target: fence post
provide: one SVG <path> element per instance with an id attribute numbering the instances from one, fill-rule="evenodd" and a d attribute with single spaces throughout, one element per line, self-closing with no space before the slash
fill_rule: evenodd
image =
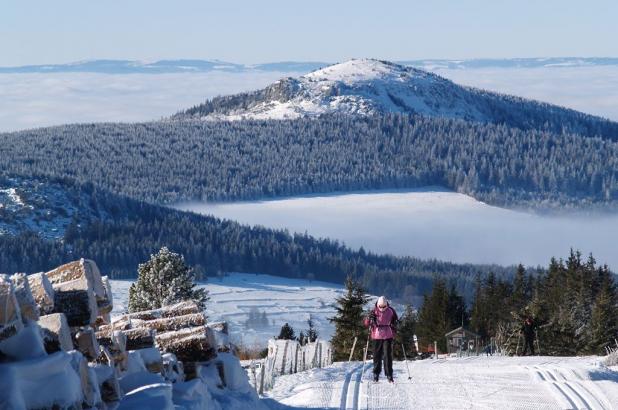
<path id="1" fill-rule="evenodd" d="M 261 395 L 263 395 L 264 389 L 264 381 L 266 369 L 267 360 L 266 360 L 262 362 L 260 380 L 259 391 L 257 392 Z"/>
<path id="2" fill-rule="evenodd" d="M 349 362 L 352 360 L 352 359 L 354 352 L 357 341 L 358 338 L 355 335 L 353 343 L 349 357 L 348 363 Z"/>
<path id="3" fill-rule="evenodd" d="M 286 340 L 283 351 L 282 363 L 281 368 L 281 374 L 284 375 L 286 370 L 286 362 L 287 356 L 288 342 L 290 342 Z"/>

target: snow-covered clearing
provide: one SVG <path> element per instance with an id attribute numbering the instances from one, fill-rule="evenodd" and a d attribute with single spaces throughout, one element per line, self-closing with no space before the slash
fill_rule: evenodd
<path id="1" fill-rule="evenodd" d="M 278 377 L 273 390 L 267 393 L 267 397 L 281 404 L 270 406 L 275 409 L 301 408 L 322 409 L 377 409 L 381 410 L 412 409 L 559 409 L 602 409 L 606 410 L 618 408 L 618 373 L 598 364 L 599 359 L 594 357 L 574 358 L 540 357 L 480 357 L 475 357 L 417 361 L 409 362 L 411 377 L 409 381 L 404 362 L 394 362 L 395 384 L 388 384 L 383 377 L 377 385 L 371 382 L 371 365 L 368 361 L 361 381 L 362 366 L 360 362 L 337 363 L 327 368 Z"/>
<path id="2" fill-rule="evenodd" d="M 362 247 L 375 252 L 429 258 L 465 263 L 496 263 L 505 265 L 521 263 L 528 265 L 547 265 L 551 256 L 567 255 L 570 248 L 579 249 L 585 254 L 592 252 L 596 259 L 614 269 L 618 268 L 618 255 L 615 251 L 614 239 L 618 226 L 618 215 L 600 215 L 588 217 L 582 215 L 542 216 L 490 206 L 465 195 L 435 187 L 405 191 L 382 191 L 300 197 L 275 200 L 232 203 L 180 203 L 176 208 L 229 219 L 252 225 L 260 225 L 340 240 L 354 248 Z"/>
<path id="3" fill-rule="evenodd" d="M 209 292 L 211 298 L 207 305 L 206 311 L 210 321 L 224 320 L 228 322 L 233 341 L 246 346 L 265 348 L 269 339 L 278 334 L 282 325 L 287 322 L 298 332 L 307 329 L 307 320 L 311 316 L 321 338 L 330 339 L 334 329 L 327 318 L 334 316 L 335 311 L 333 307 L 336 298 L 342 295 L 344 291 L 343 286 L 324 282 L 284 278 L 267 275 L 233 273 L 220 279 L 215 277 L 203 285 Z M 132 281 L 114 280 L 112 286 L 114 297 L 114 315 L 126 309 L 128 298 L 128 289 Z M 251 311 L 266 314 L 266 324 L 259 321 L 248 321 Z"/>

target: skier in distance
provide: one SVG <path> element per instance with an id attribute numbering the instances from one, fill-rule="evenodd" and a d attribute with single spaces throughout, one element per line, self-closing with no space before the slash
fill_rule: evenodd
<path id="1" fill-rule="evenodd" d="M 370 335 L 373 342 L 373 381 L 377 382 L 382 369 L 382 361 L 384 364 L 384 372 L 389 382 L 394 382 L 393 377 L 393 339 L 395 335 L 398 318 L 397 314 L 384 296 L 380 296 L 374 307 L 365 319 L 363 324 L 367 327 L 370 327 Z"/>
<path id="2" fill-rule="evenodd" d="M 524 344 L 525 342 L 523 353 L 522 355 L 525 357 L 529 347 L 531 352 L 531 356 L 535 354 L 534 346 L 534 342 L 536 329 L 536 325 L 532 317 L 528 316 L 525 319 L 523 324 L 521 328 L 521 332 L 524 337 Z"/>

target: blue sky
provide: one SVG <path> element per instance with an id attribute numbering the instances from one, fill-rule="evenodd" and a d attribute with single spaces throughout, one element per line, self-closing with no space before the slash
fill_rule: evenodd
<path id="1" fill-rule="evenodd" d="M 569 56 L 618 56 L 618 2 L 614 0 L 577 1 L 573 0 L 407 0 L 379 1 L 315 0 L 302 2 L 291 0 L 225 0 L 3 0 L 0 6 L 0 66 L 70 62 L 87 59 L 129 59 L 148 60 L 184 58 L 217 59 L 242 63 L 253 63 L 292 60 L 336 62 L 355 57 L 372 57 L 396 60 L 427 58 L 491 58 Z"/>

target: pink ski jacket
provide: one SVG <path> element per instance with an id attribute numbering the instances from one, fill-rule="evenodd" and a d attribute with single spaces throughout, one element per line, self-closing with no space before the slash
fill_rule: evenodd
<path id="1" fill-rule="evenodd" d="M 364 325 L 367 327 L 371 326 L 371 338 L 374 340 L 385 340 L 394 338 L 396 323 L 398 319 L 397 315 L 394 309 L 390 305 L 382 312 L 375 304 L 373 311 L 376 316 L 376 322 L 374 325 L 367 316 L 364 320 Z"/>

